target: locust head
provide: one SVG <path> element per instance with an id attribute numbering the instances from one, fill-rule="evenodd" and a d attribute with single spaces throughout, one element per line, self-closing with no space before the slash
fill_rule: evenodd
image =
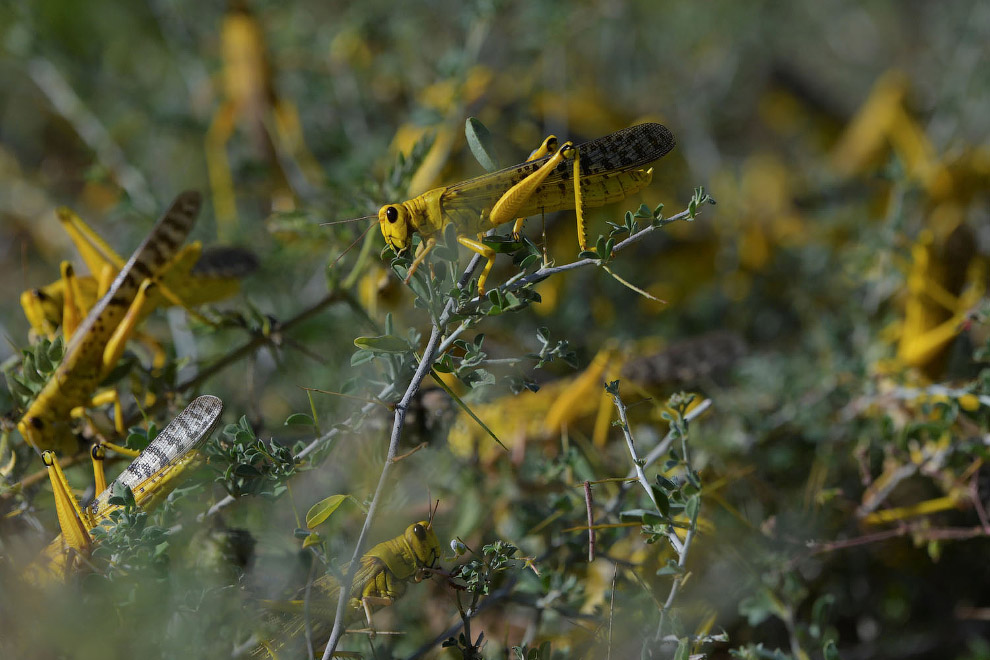
<path id="1" fill-rule="evenodd" d="M 402 204 L 392 204 L 381 207 L 378 216 L 382 233 L 388 246 L 392 248 L 397 254 L 408 248 L 411 242 L 410 229 L 411 225 L 409 210 Z"/>
<path id="2" fill-rule="evenodd" d="M 438 539 L 429 521 L 424 520 L 415 523 L 406 528 L 404 534 L 406 542 L 413 552 L 415 556 L 417 564 L 422 567 L 433 568 L 438 563 L 440 556 L 440 547 Z"/>

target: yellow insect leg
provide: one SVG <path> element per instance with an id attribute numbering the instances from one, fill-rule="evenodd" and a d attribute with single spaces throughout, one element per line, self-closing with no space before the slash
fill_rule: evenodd
<path id="1" fill-rule="evenodd" d="M 233 183 L 226 151 L 226 144 L 234 130 L 237 111 L 234 103 L 226 101 L 217 111 L 206 135 L 205 146 L 209 176 L 215 213 L 223 235 L 227 236 L 236 220 L 236 204 L 233 189 Z"/>
<path id="2" fill-rule="evenodd" d="M 416 255 L 407 273 L 407 275 L 404 281 L 408 283 L 411 277 L 419 267 L 425 260 L 428 254 L 436 245 L 436 240 L 433 238 L 429 238 L 423 243 L 421 243 Z"/>
<path id="3" fill-rule="evenodd" d="M 67 207 L 61 207 L 56 210 L 56 216 L 82 256 L 90 271 L 94 276 L 100 273 L 105 265 L 109 264 L 117 271 L 124 267 L 125 261 L 86 223 L 75 213 Z"/>
<path id="4" fill-rule="evenodd" d="M 79 307 L 80 293 L 72 264 L 66 261 L 61 263 L 60 267 L 64 290 L 63 309 L 63 334 L 66 341 L 70 340 L 87 313 Z"/>
<path id="5" fill-rule="evenodd" d="M 56 459 L 55 453 L 51 451 L 45 451 L 42 455 L 42 459 L 48 470 L 54 493 L 57 513 L 65 544 L 70 548 L 84 554 L 88 552 L 91 540 L 90 529 L 86 524 L 84 514 L 78 502 L 72 493 L 64 474 Z"/>
<path id="6" fill-rule="evenodd" d="M 294 104 L 283 100 L 279 100 L 275 102 L 274 111 L 275 125 L 280 143 L 285 145 L 286 149 L 295 159 L 312 183 L 319 183 L 324 177 L 322 169 L 315 158 L 306 146 L 298 113 Z"/>
<path id="7" fill-rule="evenodd" d="M 489 215 L 492 226 L 503 224 L 517 217 L 520 210 L 553 169 L 566 157 L 565 152 L 573 153 L 573 144 L 567 141 L 546 163 L 506 191 L 493 207 Z"/>
<path id="8" fill-rule="evenodd" d="M 580 156 L 577 149 L 570 149 L 573 154 L 573 178 L 575 202 L 575 208 L 578 240 L 581 251 L 587 251 L 587 227 L 584 219 L 582 207 L 582 196 L 580 176 Z"/>
<path id="9" fill-rule="evenodd" d="M 91 449 L 91 461 L 93 466 L 95 493 L 99 494 L 107 489 L 107 484 L 104 467 L 105 452 L 105 447 L 101 444 L 95 444 Z"/>
<path id="10" fill-rule="evenodd" d="M 557 148 L 558 141 L 556 136 L 550 135 L 542 142 L 540 146 L 529 155 L 527 161 L 537 160 L 546 156 L 554 152 Z M 512 234 L 514 240 L 518 240 L 520 236 L 526 217 L 518 217 L 513 225 Z"/>
<path id="11" fill-rule="evenodd" d="M 109 264 L 104 264 L 104 266 L 98 271 L 94 273 L 97 280 L 97 300 L 105 295 L 110 288 L 117 273 L 117 271 Z"/>
<path id="12" fill-rule="evenodd" d="M 118 391 L 114 388 L 101 391 L 93 396 L 88 403 L 88 407 L 99 408 L 112 403 L 114 411 L 114 423 L 115 431 L 120 435 L 124 435 L 125 431 L 123 424 L 123 413 L 122 406 Z M 133 458 L 137 456 L 140 452 L 122 447 L 107 441 L 101 440 L 102 445 L 116 452 Z M 73 418 L 85 418 L 95 428 L 86 411 L 86 406 L 80 406 L 70 411 Z M 97 489 L 97 493 L 102 492 Z"/>
<path id="13" fill-rule="evenodd" d="M 478 280 L 478 288 L 479 296 L 485 296 L 485 284 L 495 261 L 495 251 L 480 241 L 463 236 L 458 236 L 457 240 L 461 244 L 485 258 L 487 262 Z"/>
<path id="14" fill-rule="evenodd" d="M 140 286 L 138 291 L 126 314 L 117 327 L 105 347 L 103 356 L 102 367 L 104 373 L 108 372 L 119 360 L 124 350 L 127 341 L 133 333 L 148 298 L 148 291 L 154 284 L 154 280 L 144 280 Z"/>

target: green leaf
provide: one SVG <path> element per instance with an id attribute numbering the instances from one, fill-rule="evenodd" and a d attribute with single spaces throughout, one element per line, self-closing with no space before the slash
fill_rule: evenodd
<path id="1" fill-rule="evenodd" d="M 470 150 L 476 159 L 486 171 L 491 172 L 499 169 L 497 159 L 493 156 L 492 139 L 491 135 L 487 128 L 477 119 L 473 117 L 469 117 L 466 122 L 465 129 L 465 133 Z"/>
<path id="2" fill-rule="evenodd" d="M 314 532 L 307 535 L 304 539 L 302 546 L 303 549 L 318 545 L 323 542 L 323 537 L 319 534 Z"/>
<path id="3" fill-rule="evenodd" d="M 666 494 L 657 487 L 651 486 L 651 489 L 659 509 L 660 514 L 665 517 L 669 517 L 670 507 L 669 500 Z"/>
<path id="4" fill-rule="evenodd" d="M 644 513 L 642 520 L 644 524 L 649 525 L 658 525 L 663 523 L 664 519 L 654 511 L 648 511 Z"/>
<path id="5" fill-rule="evenodd" d="M 351 356 L 350 365 L 353 367 L 372 361 L 376 355 L 371 351 L 362 349 L 356 352 Z"/>
<path id="6" fill-rule="evenodd" d="M 285 420 L 284 425 L 300 425 L 315 426 L 315 422 L 309 415 L 302 413 L 294 413 Z"/>
<path id="7" fill-rule="evenodd" d="M 689 498 L 686 504 L 685 512 L 689 519 L 694 520 L 698 513 L 700 505 L 700 498 L 696 495 Z"/>
<path id="8" fill-rule="evenodd" d="M 312 529 L 326 521 L 339 507 L 346 499 L 353 499 L 353 496 L 339 494 L 330 496 L 318 502 L 311 507 L 306 515 L 306 528 Z"/>
<path id="9" fill-rule="evenodd" d="M 654 216 L 646 204 L 641 204 L 635 213 L 633 217 L 643 219 L 652 219 Z"/>
<path id="10" fill-rule="evenodd" d="M 391 353 L 400 354 L 410 351 L 411 347 L 408 341 L 399 337 L 392 335 L 385 335 L 374 337 L 359 337 L 354 340 L 354 344 L 360 349 L 370 350 L 374 353 Z"/>
<path id="11" fill-rule="evenodd" d="M 495 253 L 504 254 L 514 253 L 526 245 L 521 241 L 514 240 L 509 236 L 494 235 L 492 236 L 486 236 L 482 239 L 482 243 L 491 248 Z"/>
<path id="12" fill-rule="evenodd" d="M 631 510 L 623 511 L 619 513 L 620 522 L 637 522 L 642 523 L 646 515 L 655 515 L 655 512 L 645 509 L 633 509 Z"/>

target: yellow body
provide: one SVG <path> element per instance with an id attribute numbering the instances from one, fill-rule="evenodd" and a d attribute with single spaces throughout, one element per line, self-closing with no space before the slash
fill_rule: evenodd
<path id="1" fill-rule="evenodd" d="M 38 450 L 53 449 L 65 454 L 75 453 L 76 444 L 69 431 L 69 417 L 73 409 L 86 404 L 100 382 L 109 372 L 122 354 L 125 343 L 147 303 L 148 291 L 162 271 L 169 263 L 191 229 L 200 208 L 200 195 L 195 192 L 186 192 L 179 195 L 136 252 L 120 271 L 107 292 L 91 310 L 69 339 L 63 360 L 18 424 L 18 428 L 27 442 Z"/>
<path id="2" fill-rule="evenodd" d="M 623 199 L 648 185 L 652 177 L 652 169 L 643 167 L 667 154 L 675 144 L 673 136 L 660 124 L 650 123 L 635 126 L 578 146 L 566 141 L 554 153 L 450 186 L 434 189 L 406 202 L 384 205 L 379 211 L 380 228 L 387 244 L 398 253 L 410 248 L 413 233 L 418 232 L 426 241 L 409 271 L 411 275 L 435 244 L 436 238 L 448 224 L 455 224 L 460 243 L 490 260 L 478 282 L 481 293 L 494 259 L 494 251 L 467 236 L 480 236 L 494 227 L 523 217 L 569 209 L 578 209 L 579 240 L 583 249 L 587 249 L 581 208 L 600 206 Z"/>
<path id="3" fill-rule="evenodd" d="M 362 556 L 351 590 L 349 621 L 357 618 L 362 609 L 370 627 L 371 605 L 388 606 L 404 593 L 408 581 L 421 581 L 424 568 L 435 568 L 440 558 L 440 545 L 431 523 L 424 520 L 409 525 L 401 535 L 375 545 Z M 330 575 L 325 575 L 314 581 L 310 594 L 309 613 L 313 640 L 322 642 L 328 637 L 335 614 L 341 585 Z M 293 614 L 288 621 L 280 623 L 278 638 L 259 647 L 255 655 L 270 654 L 273 658 L 283 646 L 303 637 L 305 626 L 301 599 L 282 606 Z"/>
<path id="4" fill-rule="evenodd" d="M 143 509 L 154 508 L 178 483 L 177 478 L 189 464 L 198 458 L 198 449 L 208 438 L 218 422 L 222 411 L 222 401 L 215 396 L 205 395 L 197 398 L 163 429 L 147 448 L 124 470 L 110 486 L 102 489 L 90 505 L 82 508 L 71 492 L 67 481 L 52 452 L 46 451 L 43 457 L 51 479 L 62 534 L 52 541 L 27 573 L 29 580 L 39 583 L 63 579 L 73 570 L 77 559 L 87 557 L 92 545 L 92 531 L 121 506 L 108 502 L 116 487 L 126 486 L 131 489 L 137 506 Z"/>
<path id="5" fill-rule="evenodd" d="M 667 408 L 663 401 L 677 388 L 694 390 L 702 383 L 728 372 L 747 351 L 743 342 L 735 333 L 716 331 L 662 347 L 653 339 L 622 347 L 612 344 L 606 345 L 579 375 L 542 384 L 539 391 L 504 396 L 489 403 L 473 406 L 473 410 L 509 450 L 513 460 L 521 461 L 527 444 L 546 443 L 547 451 L 555 451 L 562 435 L 590 437 L 598 449 L 605 446 L 615 412 L 613 400 L 604 390 L 604 383 L 618 379 L 624 391 L 643 398 L 644 406 L 637 406 L 636 413 L 660 422 Z M 448 444 L 455 455 L 467 459 L 476 454 L 485 463 L 506 455 L 477 423 L 461 414 L 454 423 L 448 435 Z M 704 397 L 696 397 L 695 405 L 700 404 Z"/>
<path id="6" fill-rule="evenodd" d="M 71 294 L 76 312 L 85 317 L 104 293 L 111 280 L 118 275 L 125 262 L 101 237 L 70 209 L 63 207 L 55 212 L 90 270 L 90 276 L 76 276 L 74 280 L 62 277 L 46 286 L 21 293 L 21 305 L 34 335 L 51 337 L 64 322 L 67 287 L 73 287 Z M 235 248 L 217 248 L 204 252 L 200 242 L 196 241 L 180 249 L 161 274 L 161 286 L 154 290 L 141 314 L 139 321 L 157 308 L 174 304 L 160 292 L 167 289 L 186 306 L 195 306 L 223 299 L 233 295 L 239 290 L 240 278 L 252 271 L 256 266 L 256 259 L 247 251 Z"/>

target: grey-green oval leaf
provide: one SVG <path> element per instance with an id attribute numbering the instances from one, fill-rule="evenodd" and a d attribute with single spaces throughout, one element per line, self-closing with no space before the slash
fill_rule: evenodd
<path id="1" fill-rule="evenodd" d="M 380 353 L 405 353 L 411 349 L 409 341 L 393 335 L 385 335 L 374 337 L 359 337 L 354 340 L 354 343 L 358 348 Z"/>
<path id="2" fill-rule="evenodd" d="M 499 169 L 496 158 L 493 157 L 492 139 L 491 135 L 487 128 L 477 119 L 473 117 L 469 117 L 466 122 L 465 129 L 466 138 L 470 149 L 475 158 L 489 173 Z"/>
<path id="3" fill-rule="evenodd" d="M 308 529 L 312 529 L 326 521 L 339 507 L 343 502 L 352 496 L 338 494 L 326 498 L 313 505 L 306 514 L 306 525 Z"/>
<path id="4" fill-rule="evenodd" d="M 314 420 L 309 415 L 302 413 L 293 413 L 285 420 L 284 425 L 302 425 L 315 426 Z"/>

